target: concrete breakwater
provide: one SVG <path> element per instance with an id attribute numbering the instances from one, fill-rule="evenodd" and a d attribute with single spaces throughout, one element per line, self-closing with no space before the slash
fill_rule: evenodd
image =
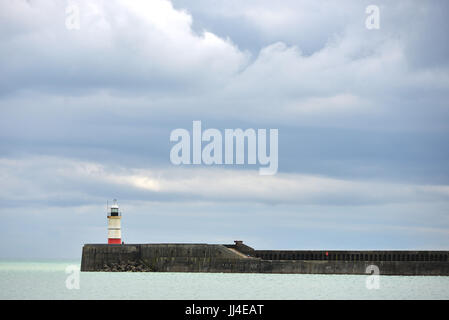
<path id="1" fill-rule="evenodd" d="M 289 273 L 312 274 L 366 274 L 367 266 L 374 265 L 378 267 L 381 275 L 449 275 L 449 251 L 345 251 L 275 250 L 255 250 L 239 241 L 234 244 L 113 244 L 86 244 L 83 248 L 81 266 L 81 271 L 142 271 L 165 272 L 214 272 L 245 273 Z"/>

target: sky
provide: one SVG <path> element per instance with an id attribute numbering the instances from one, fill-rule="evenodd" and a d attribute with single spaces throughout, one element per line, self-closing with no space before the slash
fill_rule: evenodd
<path id="1" fill-rule="evenodd" d="M 106 202 L 117 198 L 122 211 L 122 234 L 124 243 L 230 243 L 238 239 L 257 249 L 449 249 L 449 38 L 448 1 L 310 1 L 162 0 L 140 1 L 99 0 L 94 1 L 4 0 L 0 2 L 0 180 L 0 259 L 64 258 L 79 259 L 83 244 L 107 242 Z M 170 133 L 180 127 L 192 132 L 192 122 L 200 120 L 204 129 L 279 129 L 278 173 L 274 175 L 259 175 L 259 165 L 174 165 L 170 160 Z M 367 29 L 367 5 L 379 7 L 379 29 Z M 75 29 L 72 18 L 75 11 L 79 14 Z"/>

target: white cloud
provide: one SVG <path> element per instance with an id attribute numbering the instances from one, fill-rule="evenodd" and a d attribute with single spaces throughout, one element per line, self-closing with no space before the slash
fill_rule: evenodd
<path id="1" fill-rule="evenodd" d="M 99 94 L 106 98 L 103 103 L 115 105 L 120 98 L 123 114 L 146 113 L 189 115 L 196 111 L 204 116 L 296 125 L 308 125 L 354 127 L 382 127 L 403 126 L 410 130 L 423 127 L 433 129 L 438 125 L 428 120 L 430 108 L 438 113 L 449 88 L 449 73 L 447 67 L 417 69 L 411 64 L 407 33 L 403 34 L 402 27 L 408 23 L 401 20 L 400 35 L 392 31 L 371 32 L 363 27 L 364 9 L 360 14 L 360 26 L 353 10 L 347 17 L 342 8 L 354 7 L 350 2 L 329 8 L 305 1 L 298 4 L 280 5 L 276 4 L 242 5 L 238 11 L 246 19 L 256 20 L 269 29 L 273 26 L 277 34 L 293 32 L 291 27 L 273 21 L 286 21 L 311 28 L 311 22 L 325 24 L 327 39 L 321 47 L 308 54 L 303 52 L 301 42 L 274 41 L 266 45 L 251 60 L 249 53 L 242 51 L 228 38 L 221 38 L 207 29 L 196 33 L 192 28 L 194 17 L 186 11 L 175 9 L 168 0 L 149 1 L 117 1 L 79 2 L 82 17 L 80 31 L 67 31 L 63 22 L 66 9 L 62 3 L 37 1 L 30 5 L 20 2 L 2 2 L 2 11 L 12 13 L 1 24 L 11 32 L 3 33 L 2 66 L 4 70 L 3 90 L 7 92 L 37 90 L 41 96 L 63 97 L 82 94 L 81 100 L 91 102 L 87 108 L 103 108 L 96 104 Z M 388 13 L 389 19 L 403 13 L 396 7 Z M 409 93 L 420 94 L 419 106 Z M 442 128 L 448 125 L 442 118 L 437 117 Z M 82 101 L 76 104 L 74 112 L 83 106 Z M 257 14 L 271 9 L 273 14 Z M 43 98 L 41 108 L 50 103 Z M 303 31 L 309 39 L 315 34 Z M 338 32 L 328 26 L 339 25 Z M 303 8 L 308 14 L 298 11 L 293 8 Z M 422 103 L 428 105 L 425 110 L 421 108 Z M 225 17 L 228 9 L 222 7 Z M 336 15 L 335 21 L 326 21 Z"/>
<path id="2" fill-rule="evenodd" d="M 179 201 L 196 201 L 200 200 L 216 202 L 242 202 L 268 204 L 274 203 L 293 204 L 348 205 L 399 203 L 437 201 L 449 201 L 449 185 L 419 185 L 391 183 L 387 181 L 361 181 L 300 174 L 278 174 L 274 176 L 259 176 L 257 170 L 239 170 L 214 168 L 190 168 L 142 169 L 108 166 L 97 163 L 50 157 L 32 157 L 34 158 L 16 160 L 0 159 L 0 173 L 4 184 L 10 186 L 1 192 L 2 201 L 33 200 L 50 200 L 79 197 L 83 200 L 98 201 L 91 193 L 92 189 L 100 187 L 104 189 L 101 193 L 106 199 L 111 191 L 127 194 L 135 192 L 137 198 L 152 194 L 155 200 L 171 196 L 178 197 Z"/>
<path id="3" fill-rule="evenodd" d="M 222 39 L 207 31 L 197 34 L 191 30 L 192 18 L 188 13 L 174 9 L 169 1 L 163 0 L 137 1 L 98 1 L 93 4 L 88 1 L 76 2 L 80 9 L 80 29 L 75 31 L 65 29 L 65 4 L 60 2 L 34 1 L 30 4 L 11 2 L 2 2 L 0 11 L 11 13 L 1 24 L 12 32 L 2 34 L 2 41 L 8 48 L 3 54 L 2 64 L 12 77 L 8 80 L 16 85 L 15 90 L 25 89 L 28 84 L 32 88 L 49 85 L 51 87 L 62 81 L 73 88 L 89 83 L 92 88 L 101 89 L 107 87 L 116 88 L 121 81 L 128 81 L 137 86 L 147 82 L 149 86 L 156 81 L 170 81 L 190 86 L 199 83 L 206 85 L 217 85 L 244 66 L 247 60 L 247 54 L 239 51 L 229 39 Z M 32 47 L 33 55 L 28 55 Z"/>

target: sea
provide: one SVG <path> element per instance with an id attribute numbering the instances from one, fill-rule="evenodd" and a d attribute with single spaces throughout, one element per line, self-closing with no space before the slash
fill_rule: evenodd
<path id="1" fill-rule="evenodd" d="M 449 299 L 449 276 L 381 276 L 375 277 L 367 275 L 318 275 L 284 274 L 190 273 L 150 273 L 114 272 L 79 272 L 80 261 L 0 261 L 0 299 L 159 299 L 242 300 L 295 299 Z"/>

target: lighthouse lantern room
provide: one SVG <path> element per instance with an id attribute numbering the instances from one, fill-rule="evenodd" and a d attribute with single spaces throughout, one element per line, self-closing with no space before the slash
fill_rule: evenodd
<path id="1" fill-rule="evenodd" d="M 121 214 L 116 198 L 115 200 L 114 198 L 112 206 L 107 205 L 108 230 L 108 244 L 120 244 L 122 243 L 121 238 Z"/>

